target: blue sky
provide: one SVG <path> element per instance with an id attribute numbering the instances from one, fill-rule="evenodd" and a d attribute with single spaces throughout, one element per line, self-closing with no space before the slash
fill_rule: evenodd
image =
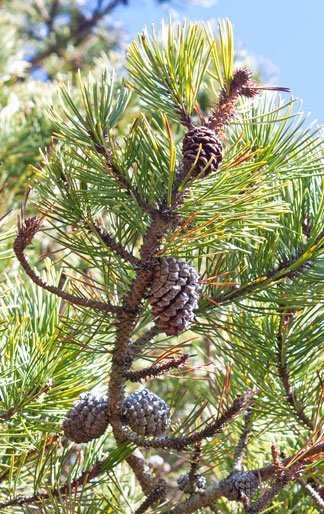
<path id="1" fill-rule="evenodd" d="M 228 17 L 233 25 L 235 42 L 238 47 L 246 50 L 266 65 L 270 63 L 270 67 L 277 75 L 276 85 L 289 87 L 294 96 L 303 99 L 303 109 L 305 113 L 311 112 L 310 120 L 317 119 L 320 124 L 324 123 L 324 102 L 323 98 L 324 72 L 324 45 L 323 41 L 324 25 L 324 0 L 217 0 L 212 7 L 204 7 L 202 2 L 197 1 L 196 5 L 184 2 L 172 3 L 172 7 L 177 11 L 180 20 L 185 17 L 193 21 L 215 19 Z M 130 0 L 127 7 L 121 6 L 114 11 L 113 19 L 122 21 L 131 39 L 136 38 L 137 32 L 141 30 L 145 24 L 150 26 L 153 19 L 158 27 L 162 18 L 168 21 L 169 13 L 165 7 L 153 0 Z"/>

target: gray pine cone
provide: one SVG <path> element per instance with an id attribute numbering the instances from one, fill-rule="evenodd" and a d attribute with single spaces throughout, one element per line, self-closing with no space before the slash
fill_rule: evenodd
<path id="1" fill-rule="evenodd" d="M 177 481 L 180 490 L 184 491 L 185 493 L 192 494 L 198 491 L 198 490 L 202 490 L 206 488 L 206 478 L 195 472 L 193 486 L 193 490 L 190 489 L 189 473 L 185 473 L 180 476 Z"/>
<path id="2" fill-rule="evenodd" d="M 80 400 L 75 401 L 73 404 L 74 408 L 69 410 L 63 423 L 63 427 L 65 436 L 76 443 L 85 443 L 93 439 L 99 438 L 104 433 L 108 426 L 109 420 L 107 412 L 108 408 L 108 397 L 103 395 L 99 395 L 88 392 L 80 396 Z"/>
<path id="3" fill-rule="evenodd" d="M 223 485 L 228 489 L 227 494 L 229 499 L 237 501 L 241 498 L 241 494 L 244 493 L 247 497 L 251 497 L 257 490 L 259 486 L 259 482 L 258 477 L 254 471 L 249 471 L 247 472 L 237 473 L 228 477 L 224 482 Z"/>
<path id="4" fill-rule="evenodd" d="M 206 126 L 202 125 L 203 126 L 195 127 L 187 132 L 184 137 L 182 150 L 183 156 L 183 163 L 185 171 L 188 172 L 193 165 L 199 152 L 199 154 L 197 162 L 191 173 L 192 178 L 199 175 L 212 158 L 211 162 L 200 177 L 205 177 L 217 170 L 222 160 L 222 145 L 216 136 L 214 131 Z"/>
<path id="5" fill-rule="evenodd" d="M 149 301 L 152 306 L 152 311 L 156 319 L 156 324 L 168 335 L 178 335 L 190 327 L 189 321 L 193 319 L 193 310 L 198 307 L 198 296 L 197 289 L 199 288 L 198 279 L 198 275 L 194 268 L 190 266 L 184 261 L 174 258 L 162 258 L 156 267 L 152 285 L 149 296 Z"/>
<path id="6" fill-rule="evenodd" d="M 146 389 L 135 392 L 127 397 L 124 402 L 123 413 L 124 422 L 136 433 L 143 436 L 161 436 L 166 430 L 170 421 L 170 411 L 165 402 L 159 397 Z"/>

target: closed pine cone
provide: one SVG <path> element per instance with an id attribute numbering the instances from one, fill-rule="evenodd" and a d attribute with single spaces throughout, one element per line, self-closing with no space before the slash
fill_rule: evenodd
<path id="1" fill-rule="evenodd" d="M 170 411 L 165 402 L 158 396 L 146 389 L 137 391 L 130 395 L 124 400 L 123 411 L 123 421 L 136 433 L 143 436 L 159 436 L 165 433 L 170 421 Z"/>
<path id="2" fill-rule="evenodd" d="M 97 395 L 89 392 L 81 395 L 79 400 L 75 401 L 73 404 L 74 408 L 69 410 L 63 423 L 63 427 L 65 436 L 76 443 L 85 443 L 93 439 L 100 437 L 105 431 L 108 425 L 109 421 L 107 412 L 108 408 L 108 397 L 103 395 Z"/>
<path id="3" fill-rule="evenodd" d="M 192 178 L 198 175 L 206 168 L 204 172 L 200 176 L 200 178 L 208 176 L 211 173 L 217 170 L 222 160 L 222 146 L 215 134 L 214 130 L 202 125 L 202 126 L 191 128 L 185 135 L 183 141 L 183 147 L 182 151 L 183 155 L 183 163 L 185 171 L 188 173 L 192 167 L 196 159 L 197 161 L 191 173 Z M 197 160 L 198 153 L 199 155 Z"/>
<path id="4" fill-rule="evenodd" d="M 149 301 L 152 306 L 152 311 L 156 319 L 156 324 L 168 335 L 178 335 L 190 327 L 189 322 L 193 317 L 193 310 L 198 307 L 198 296 L 197 289 L 199 288 L 198 279 L 198 275 L 194 268 L 190 266 L 184 261 L 174 258 L 162 258 L 155 269 L 155 273 L 149 297 Z"/>
<path id="5" fill-rule="evenodd" d="M 192 490 L 190 486 L 190 475 L 189 473 L 185 473 L 180 476 L 177 481 L 180 490 L 184 491 L 186 493 L 191 494 L 198 491 L 198 490 L 202 490 L 206 488 L 206 478 L 197 473 L 195 473 L 192 486 Z"/>

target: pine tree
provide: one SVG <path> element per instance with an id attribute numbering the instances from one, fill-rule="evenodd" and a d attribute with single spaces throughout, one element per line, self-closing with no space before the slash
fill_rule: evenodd
<path id="1" fill-rule="evenodd" d="M 0 476 L 1 512 L 90 513 L 106 512 L 135 513 L 245 512 L 314 513 L 323 511 L 323 387 L 321 351 L 323 347 L 323 251 L 324 247 L 323 140 L 321 132 L 307 123 L 293 100 L 263 91 L 246 67 L 234 68 L 234 48 L 231 24 L 220 21 L 218 37 L 209 26 L 197 24 L 163 26 L 160 37 L 145 30 L 129 50 L 126 63 L 128 75 L 124 84 L 105 72 L 100 80 L 79 75 L 79 93 L 63 83 L 58 101 L 47 108 L 54 128 L 53 143 L 44 152 L 33 183 L 33 216 L 26 214 L 30 190 L 25 195 L 13 248 L 21 267 L 16 285 L 10 279 L 1 294 L 1 463 Z M 53 240 L 41 273 L 32 246 L 34 241 Z M 215 99 L 208 112 L 199 106 L 205 87 L 211 88 Z"/>

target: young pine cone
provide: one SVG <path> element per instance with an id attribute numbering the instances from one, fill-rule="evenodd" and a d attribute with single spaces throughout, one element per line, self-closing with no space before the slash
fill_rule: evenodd
<path id="1" fill-rule="evenodd" d="M 108 408 L 108 397 L 91 393 L 85 393 L 80 396 L 80 400 L 75 401 L 73 404 L 74 408 L 69 410 L 63 423 L 64 435 L 71 440 L 77 443 L 87 442 L 93 439 L 99 438 L 105 431 L 108 425 L 109 421 L 107 412 Z"/>
<path id="2" fill-rule="evenodd" d="M 197 291 L 199 287 L 198 280 L 198 275 L 195 269 L 182 260 L 173 258 L 162 258 L 156 267 L 152 285 L 149 296 L 149 301 L 152 306 L 152 311 L 156 319 L 156 324 L 168 335 L 178 335 L 189 328 L 189 322 L 193 317 L 193 310 L 198 307 L 198 295 Z"/>
<path id="3" fill-rule="evenodd" d="M 183 155 L 183 163 L 185 171 L 188 173 L 197 158 L 197 161 L 191 173 L 191 177 L 195 177 L 205 170 L 200 176 L 202 178 L 217 170 L 222 160 L 222 146 L 215 134 L 214 130 L 202 125 L 203 126 L 195 127 L 186 133 L 183 140 L 183 147 L 182 151 Z"/>
<path id="4" fill-rule="evenodd" d="M 206 488 L 206 478 L 197 473 L 195 473 L 194 478 L 193 485 L 192 483 L 193 488 L 191 490 L 190 483 L 190 475 L 189 473 L 185 473 L 180 476 L 177 481 L 180 490 L 184 491 L 186 493 L 191 494 L 197 492 L 198 490 L 202 490 Z"/>
<path id="5" fill-rule="evenodd" d="M 144 436 L 161 436 L 166 430 L 170 421 L 170 411 L 165 402 L 160 398 L 146 389 L 134 392 L 125 399 L 123 409 L 123 420 L 136 434 Z"/>

